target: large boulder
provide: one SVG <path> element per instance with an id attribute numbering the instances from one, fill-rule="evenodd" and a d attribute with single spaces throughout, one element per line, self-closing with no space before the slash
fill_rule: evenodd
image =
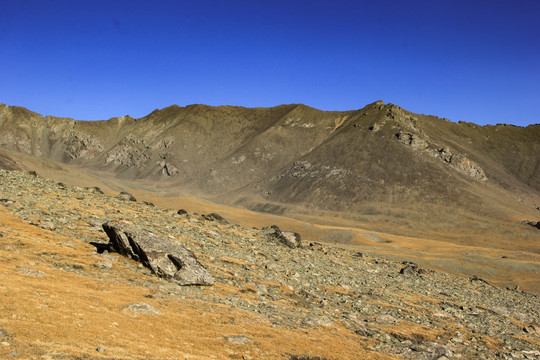
<path id="1" fill-rule="evenodd" d="M 193 253 L 180 244 L 164 239 L 145 229 L 143 229 L 127 221 L 114 220 L 102 224 L 103 228 L 110 240 L 109 245 L 110 250 L 132 258 L 152 270 L 152 272 L 162 277 L 181 285 L 213 285 L 215 280 L 199 262 Z"/>

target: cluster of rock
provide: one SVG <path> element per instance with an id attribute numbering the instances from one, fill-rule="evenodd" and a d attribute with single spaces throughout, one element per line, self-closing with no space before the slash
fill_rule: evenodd
<path id="1" fill-rule="evenodd" d="M 410 147 L 416 151 L 423 151 L 441 160 L 458 171 L 476 180 L 483 181 L 487 181 L 487 178 L 483 170 L 478 164 L 471 160 L 465 154 L 452 152 L 448 146 L 442 147 L 425 139 L 417 134 L 402 131 L 396 134 L 396 138 L 403 144 Z"/>
<path id="2" fill-rule="evenodd" d="M 260 232 L 261 236 L 269 240 L 278 242 L 287 246 L 291 248 L 297 248 L 302 246 L 301 241 L 301 237 L 298 233 L 294 232 L 282 231 L 277 225 L 271 225 L 273 226 L 263 228 Z"/>

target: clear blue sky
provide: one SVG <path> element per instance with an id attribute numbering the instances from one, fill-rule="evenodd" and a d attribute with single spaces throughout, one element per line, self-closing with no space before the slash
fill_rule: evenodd
<path id="1" fill-rule="evenodd" d="M 353 110 L 379 99 L 399 105 L 411 111 L 482 124 L 509 123 L 520 125 L 540 122 L 540 1 L 534 0 L 317 1 L 273 0 L 172 1 L 56 0 L 0 0 L 0 102 L 25 107 L 45 115 L 65 116 L 83 120 L 104 119 L 128 114 L 139 118 L 156 109 L 175 104 L 182 106 L 194 103 L 214 105 L 273 106 L 285 103 L 301 103 L 324 110 Z"/>

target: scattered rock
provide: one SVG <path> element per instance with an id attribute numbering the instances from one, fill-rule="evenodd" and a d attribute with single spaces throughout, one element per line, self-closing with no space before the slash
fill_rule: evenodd
<path id="1" fill-rule="evenodd" d="M 230 342 L 237 344 L 244 344 L 248 343 L 251 339 L 248 337 L 244 335 L 240 336 L 234 336 L 224 337 L 224 339 Z"/>
<path id="2" fill-rule="evenodd" d="M 22 274 L 34 277 L 41 277 L 45 276 L 45 273 L 43 271 L 27 269 L 22 269 L 18 271 L 18 272 Z"/>
<path id="3" fill-rule="evenodd" d="M 109 261 L 99 261 L 95 263 L 94 266 L 101 269 L 111 269 L 113 268 L 113 264 Z"/>
<path id="4" fill-rule="evenodd" d="M 476 282 L 474 281 L 482 283 L 489 285 L 489 283 L 483 279 L 478 277 L 479 276 L 474 275 L 473 276 L 469 278 L 470 282 Z"/>
<path id="5" fill-rule="evenodd" d="M 134 303 L 127 305 L 124 309 L 124 311 L 128 310 L 131 311 L 135 313 L 140 313 L 150 315 L 161 315 L 161 312 L 155 308 L 148 304 L 144 303 Z"/>
<path id="6" fill-rule="evenodd" d="M 277 241 L 291 248 L 296 248 L 301 246 L 301 238 L 299 234 L 294 232 L 287 232 L 281 231 L 279 227 L 275 225 L 271 225 L 273 226 L 263 228 L 261 231 L 261 236 L 269 240 Z"/>
<path id="7" fill-rule="evenodd" d="M 200 215 L 206 220 L 211 221 L 215 221 L 222 224 L 228 224 L 229 222 L 220 215 L 216 213 L 211 213 L 207 215 Z"/>
<path id="8" fill-rule="evenodd" d="M 215 280 L 199 262 L 192 252 L 179 244 L 162 238 L 147 230 L 141 228 L 126 221 L 115 220 L 107 222 L 103 224 L 103 228 L 110 240 L 110 248 L 119 253 L 140 262 L 159 276 L 170 280 L 180 285 L 213 285 Z"/>
<path id="9" fill-rule="evenodd" d="M 52 222 L 48 221 L 43 223 L 39 226 L 43 229 L 47 230 L 54 231 L 56 228 L 55 224 Z"/>
<path id="10" fill-rule="evenodd" d="M 128 201 L 137 201 L 135 197 L 129 193 L 121 191 L 117 198 Z"/>
<path id="11" fill-rule="evenodd" d="M 415 275 L 419 274 L 420 270 L 417 264 L 412 262 L 403 262 L 404 267 L 400 269 L 399 273 L 405 275 Z"/>
<path id="12" fill-rule="evenodd" d="M 87 187 L 88 192 L 92 193 L 103 194 L 105 193 L 98 187 L 89 187 L 88 189 Z"/>
<path id="13" fill-rule="evenodd" d="M 155 207 L 155 204 L 151 202 L 143 201 L 141 202 L 146 205 L 151 207 Z"/>
<path id="14" fill-rule="evenodd" d="M 396 136 L 400 142 L 406 145 L 411 147 L 413 150 L 417 150 L 418 151 L 426 149 L 428 146 L 428 142 L 417 135 L 415 134 L 401 132 L 397 134 L 396 135 Z"/>
<path id="15" fill-rule="evenodd" d="M 523 328 L 523 331 L 526 333 L 533 334 L 537 332 L 538 332 L 538 331 L 534 325 L 528 325 Z"/>

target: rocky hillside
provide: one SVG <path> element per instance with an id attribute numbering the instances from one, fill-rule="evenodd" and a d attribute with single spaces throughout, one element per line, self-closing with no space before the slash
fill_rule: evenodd
<path id="1" fill-rule="evenodd" d="M 499 193 L 510 194 L 511 200 L 527 199 L 529 207 L 540 201 L 540 125 L 532 125 L 525 128 L 501 125 L 483 127 L 466 123 L 452 123 L 444 119 L 411 113 L 397 106 L 379 101 L 359 110 L 344 112 L 324 112 L 302 105 L 284 105 L 272 108 L 211 107 L 203 105 L 173 106 L 157 111 L 137 120 L 127 116 L 102 121 L 88 122 L 40 115 L 23 108 L 0 105 L 0 148 L 102 171 L 118 178 L 148 180 L 159 186 L 186 189 L 221 202 L 260 211 L 279 213 L 304 211 L 365 213 L 373 206 L 406 206 L 417 212 L 433 213 L 432 209 L 424 210 L 424 205 L 443 205 L 456 210 L 491 211 L 490 197 L 501 197 Z M 487 190 L 489 197 L 480 195 Z M 492 210 L 493 216 L 501 215 Z"/>
<path id="2" fill-rule="evenodd" d="M 126 194 L 111 196 L 94 187 L 75 187 L 22 172 L 0 170 L 0 325 L 0 357 L 19 359 L 336 359 L 535 359 L 540 357 L 540 299 L 533 293 L 497 287 L 476 276 L 462 277 L 425 269 L 411 262 L 395 262 L 375 257 L 359 249 L 354 250 L 310 242 L 288 233 L 285 240 L 275 228 L 246 228 L 229 223 L 217 214 L 200 214 L 161 208 L 139 201 Z M 127 235 L 131 249 L 145 250 L 143 236 L 161 240 L 170 252 L 182 246 L 191 251 L 205 270 L 205 286 L 180 286 L 177 278 L 170 278 L 151 264 L 153 255 L 125 257 L 113 246 L 110 228 L 126 222 L 140 230 Z"/>

